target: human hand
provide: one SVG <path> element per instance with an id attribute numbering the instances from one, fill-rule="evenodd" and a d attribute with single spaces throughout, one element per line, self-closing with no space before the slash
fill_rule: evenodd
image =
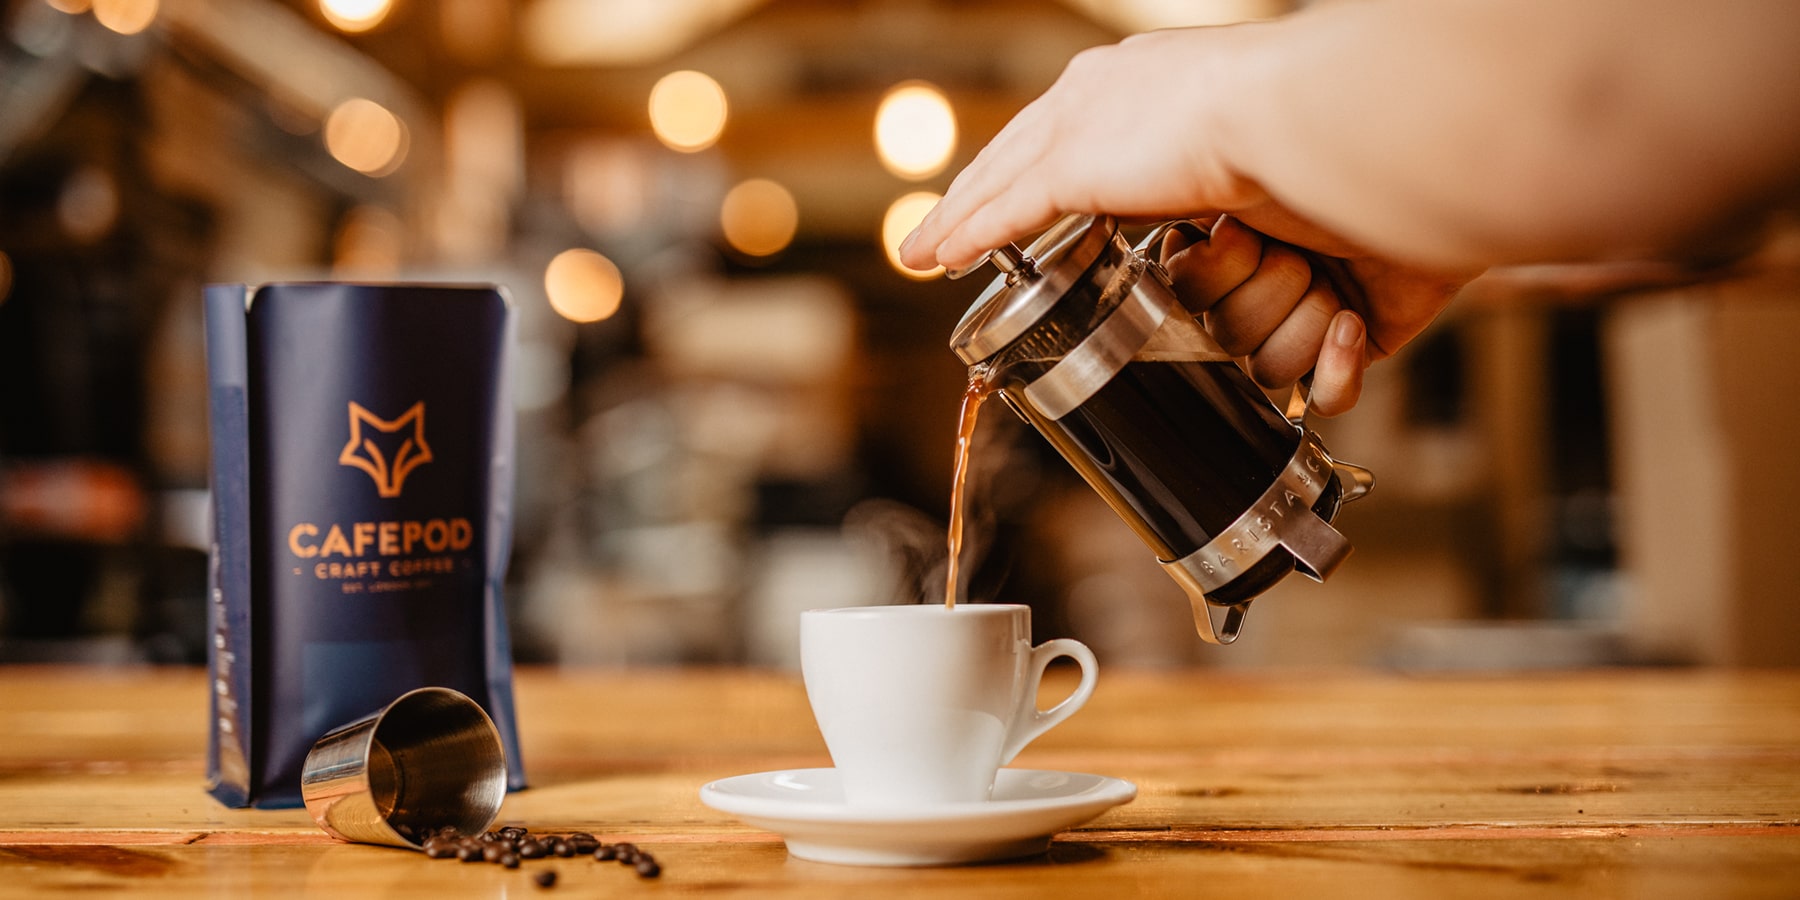
<path id="1" fill-rule="evenodd" d="M 1122 218 L 1169 219 L 1241 208 L 1262 200 L 1262 189 L 1223 164 L 1213 151 L 1205 98 L 1214 90 L 1206 80 L 1223 56 L 1215 45 L 1231 43 L 1232 29 L 1189 29 L 1135 35 L 1116 45 L 1088 49 L 1075 56 L 1052 88 L 1017 114 L 955 179 L 945 196 L 900 248 L 901 260 L 920 271 L 940 264 L 952 270 L 971 264 L 984 252 L 1039 231 L 1067 213 L 1102 213 Z M 1155 115 L 1147 115 L 1144 100 L 1154 93 Z"/>
<path id="2" fill-rule="evenodd" d="M 1284 388 L 1311 371 L 1310 409 L 1323 416 L 1335 416 L 1351 409 L 1359 398 L 1366 366 L 1391 354 L 1425 328 L 1475 272 L 1437 272 L 1408 267 L 1366 255 L 1269 203 L 1212 222 L 1210 238 L 1191 243 L 1176 229 L 1164 241 L 1160 256 L 1182 301 L 1193 312 L 1203 315 L 1207 328 L 1227 354 L 1247 359 L 1249 375 L 1265 388 Z M 1245 217 L 1278 234 L 1305 241 L 1305 249 L 1273 238 L 1244 224 Z"/>
<path id="3" fill-rule="evenodd" d="M 1037 232 L 1065 213 L 1092 213 L 1139 220 L 1191 218 L 1232 214 L 1220 236 L 1190 247 L 1164 245 L 1171 274 L 1190 308 L 1203 312 L 1225 350 L 1248 358 L 1251 375 L 1266 387 L 1281 387 L 1312 371 L 1312 408 L 1323 416 L 1341 414 L 1356 404 L 1366 366 L 1391 354 L 1430 323 L 1474 272 L 1442 272 L 1407 266 L 1372 254 L 1290 212 L 1227 160 L 1225 127 L 1216 99 L 1229 96 L 1261 34 L 1260 25 L 1153 32 L 1078 54 L 1052 88 L 1017 115 L 955 180 L 944 198 L 900 248 L 903 262 L 916 268 L 962 268 L 992 248 Z M 1154 89 L 1154 115 L 1138 101 Z"/>

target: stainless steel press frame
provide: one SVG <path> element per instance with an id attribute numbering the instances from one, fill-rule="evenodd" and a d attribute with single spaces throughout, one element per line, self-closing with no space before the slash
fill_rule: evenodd
<path id="1" fill-rule="evenodd" d="M 953 333 L 951 347 L 964 362 L 974 366 L 992 359 L 1043 320 L 1083 277 L 1124 291 L 1124 296 L 1077 344 L 1023 389 L 1023 401 L 1051 421 L 1077 410 L 1142 351 L 1171 315 L 1191 315 L 1179 302 L 1165 269 L 1152 257 L 1163 236 L 1174 227 L 1198 227 L 1195 223 L 1171 222 L 1158 226 L 1137 245 L 1126 250 L 1115 221 L 1107 217 L 1066 217 L 1032 244 L 1029 254 L 1010 244 L 991 252 L 971 266 L 949 273 L 959 278 L 990 260 L 1002 273 L 973 304 Z M 1372 487 L 1374 477 L 1368 470 L 1332 459 L 1319 436 L 1305 426 L 1305 396 L 1299 387 L 1286 415 L 1299 437 L 1295 454 L 1258 499 L 1205 545 L 1178 559 L 1158 559 L 1159 564 L 1188 596 L 1199 636 L 1210 643 L 1228 644 L 1239 636 L 1249 600 L 1224 605 L 1208 598 L 1278 547 L 1289 552 L 1301 573 L 1321 583 L 1352 553 L 1348 539 L 1312 509 L 1334 474 L 1338 476 L 1342 502 L 1358 499 Z"/>

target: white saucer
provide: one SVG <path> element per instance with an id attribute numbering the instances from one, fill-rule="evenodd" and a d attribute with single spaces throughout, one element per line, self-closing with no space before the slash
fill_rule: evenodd
<path id="1" fill-rule="evenodd" d="M 753 825 L 782 835 L 792 856 L 817 862 L 877 866 L 922 866 L 959 864 L 1044 853 L 1052 835 L 1135 798 L 1138 789 L 1128 781 L 1097 775 L 1043 770 L 1003 769 L 998 772 L 991 801 L 890 809 L 851 807 L 844 802 L 839 775 L 831 767 L 764 772 L 710 782 L 700 790 L 701 802 Z"/>

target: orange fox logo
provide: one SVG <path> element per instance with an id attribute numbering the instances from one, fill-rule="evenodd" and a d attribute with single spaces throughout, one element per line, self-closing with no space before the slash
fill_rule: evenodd
<path id="1" fill-rule="evenodd" d="M 389 421 L 377 417 L 356 402 L 348 403 L 350 432 L 349 439 L 338 457 L 339 464 L 362 469 L 375 481 L 380 497 L 399 497 L 405 478 L 417 467 L 432 460 L 432 454 L 425 440 L 424 425 L 425 406 L 421 400 L 396 419 Z M 400 442 L 391 455 L 375 442 L 382 435 L 397 436 Z M 395 437 L 389 437 L 382 441 L 392 447 Z M 404 431 L 411 425 L 410 433 Z"/>

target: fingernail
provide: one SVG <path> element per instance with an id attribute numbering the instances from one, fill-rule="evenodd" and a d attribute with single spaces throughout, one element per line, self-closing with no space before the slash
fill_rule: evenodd
<path id="1" fill-rule="evenodd" d="M 900 255 L 905 256 L 909 250 L 919 237 L 920 229 L 915 227 L 901 243 L 898 249 Z"/>
<path id="2" fill-rule="evenodd" d="M 1338 314 L 1332 329 L 1332 339 L 1340 346 L 1346 348 L 1354 348 L 1361 342 L 1364 332 L 1362 320 L 1353 312 Z"/>

